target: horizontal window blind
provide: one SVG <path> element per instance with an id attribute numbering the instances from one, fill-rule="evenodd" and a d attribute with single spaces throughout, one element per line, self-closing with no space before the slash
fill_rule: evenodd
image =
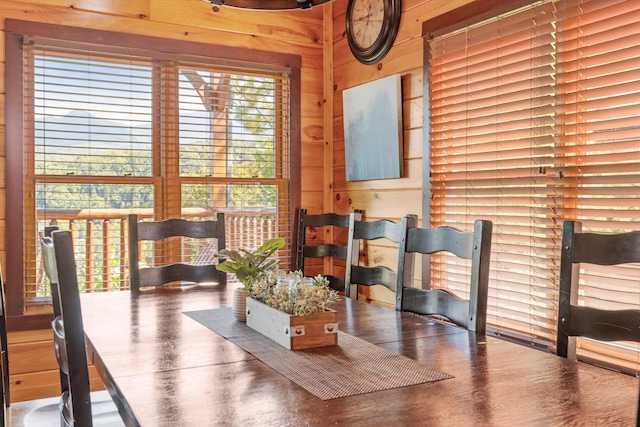
<path id="1" fill-rule="evenodd" d="M 153 155 L 153 92 L 152 79 L 154 68 L 151 60 L 130 55 L 106 54 L 93 50 L 83 50 L 30 40 L 25 45 L 25 63 L 33 64 L 25 75 L 30 96 L 26 101 L 33 105 L 29 129 L 33 129 L 33 138 L 25 147 L 25 169 L 33 173 L 25 191 L 29 194 L 35 184 L 35 199 L 25 198 L 26 221 L 25 268 L 26 275 L 25 302 L 36 302 L 49 296 L 50 291 L 41 262 L 39 239 L 48 227 L 71 230 L 74 240 L 79 282 L 84 291 L 115 290 L 128 286 L 127 276 L 126 219 L 129 212 L 145 210 L 149 215 L 153 215 L 154 200 Z"/>
<path id="2" fill-rule="evenodd" d="M 640 40 L 637 30 L 640 6 L 637 1 L 541 1 L 521 9 L 430 40 L 429 58 L 431 117 L 432 226 L 451 225 L 470 230 L 475 219 L 482 218 L 494 221 L 488 322 L 498 330 L 535 341 L 555 343 L 562 220 L 579 219 L 585 231 L 616 232 L 639 229 L 638 213 L 640 144 L 638 140 Z M 581 273 L 581 304 L 602 307 L 640 307 L 640 272 L 635 264 L 614 269 L 585 266 Z M 606 344 L 581 340 L 581 357 L 618 365 L 624 369 L 638 371 L 638 345 L 626 343 Z M 433 258 L 432 277 L 436 286 L 459 290 L 467 284 L 466 267 L 447 256 Z"/>
<path id="3" fill-rule="evenodd" d="M 288 238 L 290 233 L 288 193 L 290 175 L 289 140 L 289 116 L 282 113 L 290 109 L 289 79 L 287 74 L 270 70 L 250 70 L 227 66 L 208 67 L 196 63 L 182 62 L 177 66 L 178 78 L 177 94 L 179 105 L 178 131 L 179 137 L 177 161 L 180 187 L 168 184 L 169 199 L 176 199 L 179 191 L 183 207 L 211 206 L 228 213 L 227 221 L 233 224 L 226 245 L 233 249 L 243 248 L 254 249 L 270 238 L 281 236 Z M 280 261 L 283 268 L 291 264 L 290 251 L 280 251 Z M 166 131 L 171 132 L 172 123 L 168 122 Z"/>
<path id="4" fill-rule="evenodd" d="M 488 219 L 494 221 L 488 322 L 498 328 L 548 340 L 553 337 L 557 274 L 553 269 L 559 249 L 550 244 L 560 236 L 556 221 L 554 178 L 543 171 L 554 166 L 555 136 L 554 42 L 552 6 L 547 5 L 507 15 L 483 24 L 437 38 L 431 42 L 430 82 L 431 120 L 432 227 L 447 225 L 470 230 L 475 219 Z M 432 273 L 435 285 L 468 292 L 468 268 L 449 256 L 433 257 Z"/>
<path id="5" fill-rule="evenodd" d="M 34 60 L 34 93 L 35 171 L 36 175 L 127 176 L 151 176 L 151 145 L 152 89 L 151 84 L 152 66 L 150 61 L 128 56 L 111 56 L 107 58 L 95 53 L 81 55 L 75 50 L 34 45 L 31 50 Z"/>
<path id="6" fill-rule="evenodd" d="M 86 291 L 118 290 L 128 287 L 127 216 L 133 212 L 146 221 L 180 217 L 197 220 L 214 219 L 218 211 L 226 214 L 227 247 L 254 249 L 269 238 L 284 236 L 290 242 L 290 124 L 291 94 L 288 70 L 196 59 L 192 57 L 143 56 L 92 47 L 29 39 L 24 47 L 25 83 L 29 96 L 25 97 L 26 124 L 25 169 L 29 173 L 24 194 L 35 194 L 35 198 L 25 196 L 26 274 L 25 301 L 35 303 L 49 296 L 49 287 L 41 263 L 38 238 L 51 226 L 73 231 L 80 286 Z M 194 246 L 190 239 L 181 239 L 180 244 L 151 244 L 141 248 L 141 262 L 151 264 L 181 261 L 200 263 L 212 261 L 209 245 Z M 279 253 L 283 269 L 290 265 L 290 250 Z"/>
<path id="7" fill-rule="evenodd" d="M 558 3 L 558 99 L 563 108 L 560 118 L 563 149 L 558 161 L 565 177 L 566 205 L 571 206 L 574 217 L 583 222 L 583 231 L 608 233 L 640 230 L 640 214 L 638 208 L 640 200 L 640 59 L 640 35 L 637 27 L 640 17 L 640 3 L 633 1 L 581 1 L 571 0 Z M 618 267 L 581 266 L 579 304 L 598 308 L 615 309 L 640 308 L 640 266 L 632 263 Z M 604 343 L 579 339 L 578 344 L 578 356 L 618 365 L 627 370 L 639 372 L 640 346 L 636 343 Z"/>

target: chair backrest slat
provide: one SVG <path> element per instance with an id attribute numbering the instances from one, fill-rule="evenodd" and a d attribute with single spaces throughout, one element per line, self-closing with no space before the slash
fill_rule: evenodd
<path id="1" fill-rule="evenodd" d="M 408 235 L 406 248 L 407 252 L 418 252 L 424 254 L 430 254 L 443 251 L 447 251 L 461 258 L 468 259 L 472 259 L 474 234 L 466 232 L 448 226 L 429 229 L 421 228 L 411 228 L 407 231 Z"/>
<path id="2" fill-rule="evenodd" d="M 178 218 L 155 222 L 138 222 L 138 240 L 159 240 L 176 236 L 182 236 L 194 238 L 215 238 L 220 240 L 224 238 L 224 230 L 220 230 L 220 224 L 224 224 L 224 214 L 220 213 L 222 216 L 222 221 L 191 221 Z"/>

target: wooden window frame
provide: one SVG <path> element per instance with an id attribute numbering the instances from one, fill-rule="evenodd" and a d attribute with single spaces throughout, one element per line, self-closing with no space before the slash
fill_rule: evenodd
<path id="1" fill-rule="evenodd" d="M 6 291 L 8 324 L 11 331 L 48 328 L 52 316 L 48 313 L 29 315 L 25 313 L 25 291 L 24 275 L 24 240 L 23 219 L 25 214 L 24 173 L 24 155 L 25 121 L 22 49 L 22 43 L 24 35 L 54 39 L 67 42 L 95 44 L 107 47 L 112 46 L 114 51 L 134 51 L 145 52 L 154 51 L 153 46 L 161 46 L 161 52 L 168 55 L 177 54 L 226 60 L 289 69 L 291 86 L 290 125 L 290 181 L 289 219 L 290 235 L 293 235 L 296 209 L 300 207 L 301 181 L 300 161 L 301 155 L 300 142 L 301 136 L 301 57 L 296 55 L 193 42 L 188 42 L 149 36 L 141 36 L 122 33 L 8 19 L 5 24 L 6 86 L 6 206 L 12 207 L 6 211 Z"/>

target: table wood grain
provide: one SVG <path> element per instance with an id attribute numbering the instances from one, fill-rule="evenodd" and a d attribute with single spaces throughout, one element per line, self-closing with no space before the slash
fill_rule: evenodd
<path id="1" fill-rule="evenodd" d="M 462 329 L 344 298 L 332 307 L 338 312 L 340 330 L 453 375 L 451 379 L 325 401 L 317 398 L 236 346 L 182 313 L 231 305 L 233 290 L 202 287 L 183 291 L 175 290 L 145 292 L 132 298 L 130 292 L 82 295 L 83 317 L 91 358 L 127 419 L 128 425 L 157 426 L 395 426 L 494 426 L 635 425 L 638 388 L 637 378 L 578 362 L 573 362 L 546 352 L 491 337 L 477 336 Z"/>

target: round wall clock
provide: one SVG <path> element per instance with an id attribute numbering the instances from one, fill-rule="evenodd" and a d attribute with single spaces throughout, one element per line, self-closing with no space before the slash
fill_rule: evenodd
<path id="1" fill-rule="evenodd" d="M 400 21 L 401 7 L 401 0 L 349 0 L 346 15 L 346 30 L 349 46 L 354 56 L 361 62 L 365 64 L 372 64 L 381 60 L 389 51 L 396 37 Z"/>

